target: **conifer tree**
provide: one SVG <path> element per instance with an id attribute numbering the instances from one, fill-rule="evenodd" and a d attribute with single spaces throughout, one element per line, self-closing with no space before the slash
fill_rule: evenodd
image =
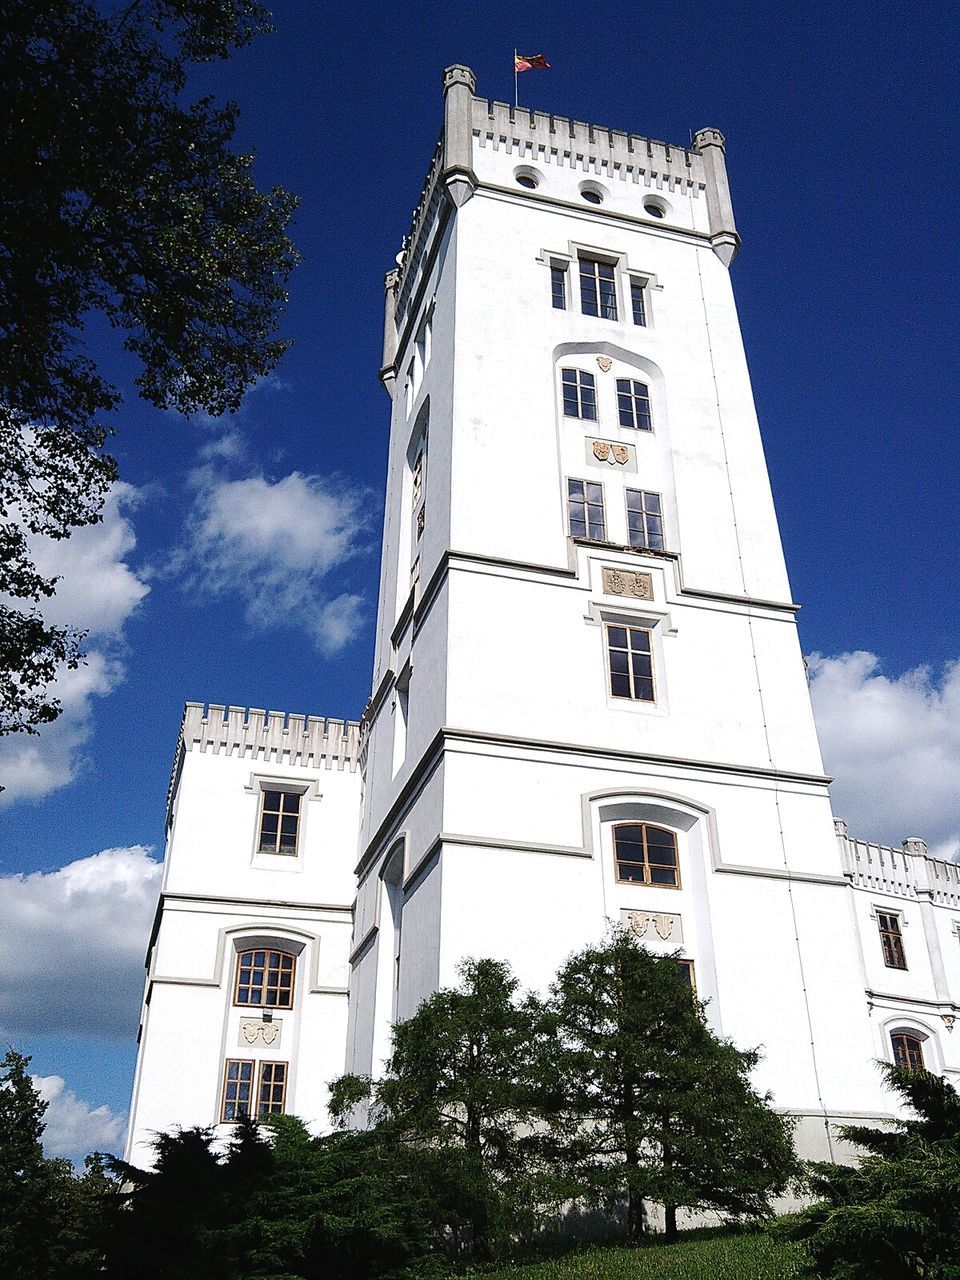
<path id="1" fill-rule="evenodd" d="M 461 988 L 441 990 L 422 1003 L 414 1015 L 394 1028 L 393 1048 L 384 1077 L 376 1083 L 349 1075 L 333 1085 L 332 1110 L 344 1121 L 358 1102 L 368 1099 L 383 1142 L 415 1149 L 421 1166 L 432 1174 L 434 1194 L 453 1227 L 461 1224 L 467 1228 L 466 1245 L 480 1260 L 492 1256 L 497 1240 L 531 1219 L 539 1202 L 549 1191 L 535 1135 L 531 1132 L 544 1110 L 545 1068 L 544 1012 L 534 997 L 518 997 L 518 983 L 506 964 L 487 959 L 460 965 Z"/>
<path id="2" fill-rule="evenodd" d="M 888 1084 L 913 1111 L 914 1117 L 896 1121 L 890 1129 L 847 1126 L 840 1133 L 865 1153 L 857 1166 L 821 1163 L 811 1166 L 810 1185 L 819 1200 L 803 1212 L 778 1222 L 775 1234 L 804 1241 L 817 1275 L 834 1280 L 954 1280 L 960 1276 L 960 1096 L 951 1083 L 936 1074 L 882 1065 Z"/>
<path id="3" fill-rule="evenodd" d="M 50 1177 L 42 1147 L 43 1119 L 48 1104 L 39 1097 L 27 1072 L 30 1059 L 10 1049 L 0 1065 L 0 1258 L 5 1276 L 12 1280 L 31 1280 L 46 1275 L 49 1240 L 44 1222 L 51 1189 Z"/>
<path id="4" fill-rule="evenodd" d="M 748 1075 L 758 1060 L 757 1051 L 741 1051 L 713 1034 L 674 957 L 657 957 L 640 947 L 625 931 L 615 931 L 605 945 L 580 952 L 563 967 L 552 988 L 552 1011 L 556 1033 L 556 1072 L 564 1096 L 553 1120 L 556 1156 L 568 1173 L 572 1193 L 611 1209 L 626 1200 L 630 1239 L 639 1242 L 644 1230 L 644 1201 L 664 1205 L 668 1241 L 677 1238 L 677 1208 L 714 1209 L 734 1219 L 767 1215 L 771 1196 L 783 1193 L 797 1169 L 788 1126 L 751 1087 Z"/>

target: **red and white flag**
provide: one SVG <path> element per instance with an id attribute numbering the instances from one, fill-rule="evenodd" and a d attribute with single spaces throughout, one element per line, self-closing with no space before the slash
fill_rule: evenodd
<path id="1" fill-rule="evenodd" d="M 550 65 L 545 56 L 541 54 L 524 56 L 515 53 L 515 72 L 519 73 L 525 71 L 532 69 L 549 69 Z"/>

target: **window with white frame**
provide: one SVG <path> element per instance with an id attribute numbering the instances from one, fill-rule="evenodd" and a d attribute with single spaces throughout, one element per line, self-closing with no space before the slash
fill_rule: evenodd
<path id="1" fill-rule="evenodd" d="M 581 310 L 583 314 L 616 321 L 618 317 L 616 289 L 616 271 L 613 264 L 602 260 L 581 256 L 579 260 L 579 267 Z"/>
<path id="2" fill-rule="evenodd" d="M 652 422 L 650 406 L 649 390 L 646 384 L 633 379 L 620 378 L 616 380 L 619 423 L 621 427 L 652 432 Z"/>
<path id="3" fill-rule="evenodd" d="M 422 322 L 415 339 L 416 359 L 421 375 L 425 371 L 430 359 L 432 344 L 432 309 Z"/>
<path id="4" fill-rule="evenodd" d="M 641 277 L 630 276 L 630 294 L 632 317 L 634 325 L 645 327 L 647 323 L 646 289 L 647 281 Z"/>
<path id="5" fill-rule="evenodd" d="M 606 638 L 610 691 L 612 697 L 653 703 L 655 700 L 652 643 L 652 633 L 648 628 L 611 623 L 606 625 Z"/>
<path id="6" fill-rule="evenodd" d="M 561 373 L 563 409 L 564 415 L 591 421 L 597 421 L 596 381 L 593 374 L 576 368 L 562 368 Z"/>
<path id="7" fill-rule="evenodd" d="M 565 266 L 551 263 L 551 299 L 553 309 L 567 310 L 567 271 Z"/>
<path id="8" fill-rule="evenodd" d="M 567 479 L 567 499 L 569 532 L 572 537 L 584 537 L 601 541 L 605 540 L 605 523 L 603 489 L 602 484 L 576 479 Z"/>
<path id="9" fill-rule="evenodd" d="M 262 854 L 286 856 L 296 856 L 300 831 L 303 790 L 272 789 L 265 786 L 262 791 L 258 831 L 257 853 Z"/>
<path id="10" fill-rule="evenodd" d="M 664 549 L 663 523 L 661 498 L 658 493 L 640 490 L 626 489 L 626 502 L 628 533 L 630 545 L 639 548 L 659 550 Z"/>

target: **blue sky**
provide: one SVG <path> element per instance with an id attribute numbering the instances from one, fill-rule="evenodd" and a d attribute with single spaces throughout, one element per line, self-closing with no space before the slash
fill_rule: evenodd
<path id="1" fill-rule="evenodd" d="M 960 540 L 954 494 L 958 471 L 956 302 L 958 223 L 955 169 L 957 32 L 952 6 L 790 4 L 524 5 L 428 3 L 409 6 L 275 6 L 276 34 L 194 78 L 193 88 L 240 102 L 239 146 L 255 150 L 261 185 L 283 184 L 303 198 L 293 233 L 304 259 L 293 279 L 285 329 L 296 345 L 232 422 L 186 421 L 130 400 L 117 417 L 116 451 L 124 483 L 101 528 L 62 549 L 63 614 L 90 626 L 91 667 L 63 692 L 70 711 L 39 743 L 3 743 L 0 768 L 8 785 L 0 820 L 0 1037 L 35 1055 L 63 1151 L 119 1142 L 130 1094 L 142 958 L 157 879 L 143 847 L 161 852 L 164 794 L 184 699 L 357 717 L 368 695 L 389 403 L 378 384 L 383 280 L 407 228 L 441 119 L 440 71 L 454 61 L 474 67 L 481 95 L 510 99 L 512 50 L 546 53 L 554 69 L 520 77 L 522 103 L 682 144 L 702 125 L 722 128 L 743 249 L 732 270 L 805 651 L 812 654 L 813 690 L 828 769 L 836 775 L 835 806 L 858 832 L 893 843 L 916 831 L 949 857 L 960 833 L 960 686 L 957 611 Z M 94 326 L 90 347 L 125 386 L 135 369 Z"/>

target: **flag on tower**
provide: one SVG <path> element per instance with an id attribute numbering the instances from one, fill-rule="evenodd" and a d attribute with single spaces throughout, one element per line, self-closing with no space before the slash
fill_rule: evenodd
<path id="1" fill-rule="evenodd" d="M 526 56 L 522 56 L 515 53 L 515 72 L 519 73 L 525 71 L 532 69 L 550 69 L 550 65 L 545 56 L 541 54 Z"/>

